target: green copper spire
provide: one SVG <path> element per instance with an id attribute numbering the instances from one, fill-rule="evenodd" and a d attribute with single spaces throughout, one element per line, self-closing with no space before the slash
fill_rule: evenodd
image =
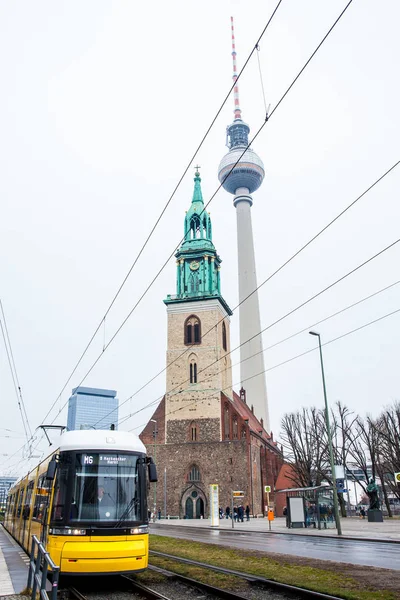
<path id="1" fill-rule="evenodd" d="M 184 222 L 184 241 L 175 255 L 177 260 L 176 296 L 168 296 L 164 302 L 167 304 L 176 302 L 202 300 L 209 298 L 218 298 L 223 305 L 228 314 L 232 314 L 228 306 L 221 296 L 220 285 L 220 268 L 221 260 L 212 241 L 212 228 L 210 215 L 205 209 L 201 187 L 201 176 L 196 166 L 194 181 L 194 188 L 192 200 L 190 207 L 186 214 Z"/>
<path id="2" fill-rule="evenodd" d="M 195 185 L 193 194 L 192 203 L 199 203 L 203 204 L 203 200 L 201 188 L 201 179 L 200 174 L 197 169 L 200 167 L 196 167 L 195 177 L 194 179 Z"/>

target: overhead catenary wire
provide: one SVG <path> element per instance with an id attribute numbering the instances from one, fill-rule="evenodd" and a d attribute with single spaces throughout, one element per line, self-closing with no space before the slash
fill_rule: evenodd
<path id="1" fill-rule="evenodd" d="M 254 338 L 259 336 L 265 331 L 270 329 L 308 304 L 312 301 L 326 292 L 377 258 L 400 242 L 400 237 L 398 239 L 375 254 L 333 282 L 316 293 L 300 304 L 295 307 L 254 335 L 206 366 L 198 371 L 196 375 L 200 375 L 200 374 L 227 357 Z M 180 387 L 189 381 L 189 377 L 167 392 L 170 393 L 180 389 Z M 164 395 L 143 407 L 136 412 L 132 416 L 151 406 L 161 399 Z M 121 405 L 125 404 L 132 397 L 128 397 Z"/>
<path id="2" fill-rule="evenodd" d="M 351 4 L 353 0 L 349 1 L 322 39 L 314 51 L 286 90 L 269 116 L 265 120 L 253 137 L 249 143 L 225 177 L 224 182 L 228 178 L 247 150 L 259 135 L 265 126 L 282 102 L 311 61 L 345 13 Z M 174 254 L 181 241 L 174 248 L 174 250 L 159 270 L 146 289 L 110 340 L 100 355 L 96 359 L 81 381 L 78 386 L 83 382 L 96 365 L 104 353 L 124 326 L 131 315 L 157 279 L 168 263 L 170 259 Z M 199 216 L 205 211 L 222 186 L 223 181 L 218 187 L 205 206 Z M 57 414 L 52 421 L 52 424 L 65 407 L 68 401 L 60 408 Z M 55 401 L 47 414 L 45 418 L 49 415 L 51 411 L 58 401 L 59 397 L 58 395 Z M 166 369 L 164 369 L 145 385 L 147 385 Z M 259 42 L 259 40 L 253 49 L 254 53 Z M 275 14 L 275 10 L 272 16 Z"/>
<path id="3" fill-rule="evenodd" d="M 311 55 L 282 96 L 268 119 L 264 121 L 251 140 L 225 177 L 223 182 L 217 188 L 199 214 L 199 218 L 202 215 L 223 185 L 223 184 L 233 171 L 245 153 L 263 129 L 276 109 L 281 103 L 317 52 L 349 7 L 353 0 L 350 0 L 335 21 Z M 186 238 L 186 233 L 174 249 L 144 292 L 115 333 L 109 342 L 110 344 L 128 320 L 133 312 L 159 276 L 175 253 L 177 246 Z M 393 167 L 386 173 L 348 207 L 321 231 L 301 249 L 287 261 L 280 268 L 277 272 L 270 276 L 268 280 L 272 278 L 275 274 L 281 270 L 324 231 L 370 189 L 394 168 Z M 186 348 L 181 355 L 177 357 L 170 363 L 149 380 L 140 388 L 135 392 L 134 396 L 144 389 L 158 377 L 172 364 L 193 347 L 192 345 Z M 237 305 L 233 311 L 254 294 L 267 280 L 266 280 Z M 102 355 L 100 354 L 85 375 L 84 380 L 100 359 Z M 214 326 L 204 334 L 202 338 L 213 330 Z M 65 402 L 60 411 L 66 406 Z"/>
<path id="4" fill-rule="evenodd" d="M 90 347 L 102 325 L 104 324 L 103 351 L 104 353 L 108 346 L 105 342 L 105 321 L 113 306 L 131 274 L 139 259 L 180 186 L 187 173 L 215 123 L 232 92 L 237 83 L 233 83 L 220 106 L 202 138 L 201 139 L 177 183 L 150 231 L 124 278 L 107 309 L 74 367 L 63 386 L 56 399 L 45 416 L 42 422 L 48 417 L 70 381 Z M 255 45 L 252 49 L 237 77 L 237 81 L 242 75 L 271 22 L 283 0 L 279 0 L 276 6 L 258 38 Z"/>
<path id="5" fill-rule="evenodd" d="M 247 378 L 242 382 L 238 382 L 221 390 L 221 392 L 228 391 L 233 387 L 266 373 L 296 360 L 308 354 L 318 350 L 318 346 L 307 350 L 281 362 L 265 369 L 258 373 Z M 394 315 L 400 313 L 400 307 L 399 309 L 394 310 L 364 324 L 330 340 L 322 343 L 321 346 L 326 346 L 342 339 Z M 165 416 L 168 416 L 195 404 L 210 399 L 215 398 L 215 392 L 214 394 L 188 403 L 183 406 L 168 412 Z M 133 431 L 147 425 L 144 423 L 129 430 L 129 431 Z"/>
<path id="6" fill-rule="evenodd" d="M 13 383 L 22 422 L 27 440 L 28 444 L 30 435 L 32 438 L 32 433 L 27 415 L 17 371 L 10 338 L 8 330 L 6 318 L 2 301 L 0 299 L 0 307 L 2 318 L 0 321 L 1 330 L 11 375 L 12 377 Z"/>
<path id="7" fill-rule="evenodd" d="M 256 292 L 260 288 L 274 277 L 308 247 L 354 206 L 370 191 L 390 173 L 400 164 L 400 159 L 381 175 L 371 184 L 354 200 L 348 205 L 326 225 L 313 236 L 264 280 L 260 283 L 254 291 L 246 297 L 233 308 L 232 313 L 236 310 Z M 120 407 L 137 395 L 178 360 L 193 348 L 195 344 L 191 344 L 154 376 L 144 384 L 123 402 Z M 226 317 L 222 317 L 219 321 L 207 330 L 201 337 L 201 341 L 220 324 Z M 251 340 L 246 340 L 246 343 Z M 236 349 L 240 347 L 239 345 Z"/>

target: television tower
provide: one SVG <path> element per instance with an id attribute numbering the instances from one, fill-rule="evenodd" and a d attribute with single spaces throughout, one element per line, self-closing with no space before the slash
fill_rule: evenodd
<path id="1" fill-rule="evenodd" d="M 253 201 L 251 194 L 259 188 L 263 181 L 265 174 L 263 162 L 251 148 L 247 148 L 250 128 L 242 119 L 239 98 L 233 17 L 231 17 L 234 95 L 234 122 L 227 127 L 227 144 L 229 151 L 223 158 L 219 166 L 218 177 L 225 190 L 234 195 L 233 203 L 236 209 L 237 221 L 239 300 L 240 339 L 241 379 L 243 387 L 246 391 L 246 400 L 249 405 L 253 405 L 255 417 L 263 420 L 264 428 L 269 434 L 270 428 L 267 393 L 264 369 L 264 357 L 262 351 L 262 337 L 259 333 L 261 329 L 259 302 L 257 289 L 257 283 L 251 213 Z"/>

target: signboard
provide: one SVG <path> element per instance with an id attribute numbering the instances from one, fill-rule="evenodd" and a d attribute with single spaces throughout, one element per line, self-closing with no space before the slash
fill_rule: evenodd
<path id="1" fill-rule="evenodd" d="M 400 483 L 400 472 L 396 472 L 398 473 L 394 473 L 394 479 L 396 483 Z"/>
<path id="2" fill-rule="evenodd" d="M 336 479 L 345 479 L 345 470 L 343 465 L 335 465 L 335 473 Z"/>
<path id="3" fill-rule="evenodd" d="M 270 493 L 271 491 L 271 486 L 265 486 L 264 489 L 265 493 Z"/>
<path id="4" fill-rule="evenodd" d="M 238 498 L 243 498 L 245 494 L 244 495 L 244 491 L 232 491 L 232 496 Z"/>
<path id="5" fill-rule="evenodd" d="M 210 484 L 210 505 L 211 527 L 219 527 L 219 489 L 217 484 Z"/>
<path id="6" fill-rule="evenodd" d="M 344 479 L 340 479 L 338 478 L 337 477 L 336 482 L 337 493 L 343 493 L 346 491 L 345 488 Z"/>
<path id="7" fill-rule="evenodd" d="M 94 452 L 95 453 L 77 455 L 78 460 L 82 466 L 86 467 L 111 466 L 135 467 L 137 462 L 137 455 L 121 454 L 106 454 Z"/>

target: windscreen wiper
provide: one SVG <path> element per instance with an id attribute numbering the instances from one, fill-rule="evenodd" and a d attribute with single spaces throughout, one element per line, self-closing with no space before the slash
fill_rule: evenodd
<path id="1" fill-rule="evenodd" d="M 123 522 L 127 520 L 133 508 L 135 508 L 139 502 L 138 498 L 133 497 L 127 506 L 125 510 L 118 521 L 115 526 L 115 528 L 119 527 Z"/>

